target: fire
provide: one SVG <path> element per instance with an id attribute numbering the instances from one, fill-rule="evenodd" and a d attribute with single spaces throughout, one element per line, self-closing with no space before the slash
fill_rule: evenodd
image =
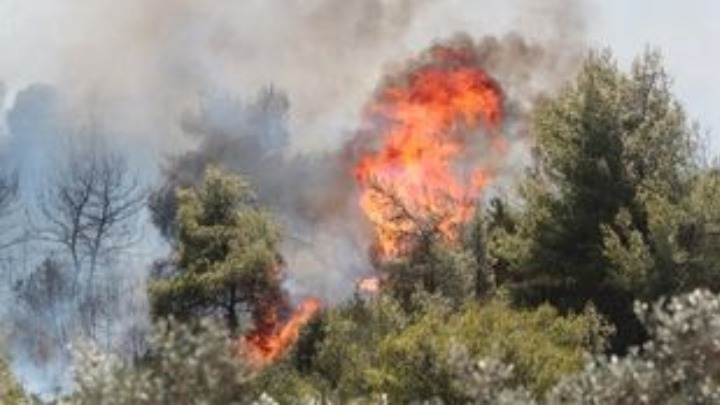
<path id="1" fill-rule="evenodd" d="M 320 300 L 313 298 L 308 298 L 302 302 L 285 323 L 281 325 L 278 321 L 278 307 L 269 308 L 264 321 L 256 325 L 255 330 L 245 337 L 242 348 L 247 359 L 256 366 L 263 366 L 273 363 L 285 354 L 297 341 L 301 328 L 310 321 L 322 305 Z"/>
<path id="2" fill-rule="evenodd" d="M 416 238 L 429 231 L 438 232 L 448 240 L 455 240 L 460 226 L 472 217 L 478 196 L 490 179 L 489 171 L 472 162 L 478 160 L 472 151 L 482 133 L 496 151 L 504 148 L 497 129 L 503 120 L 502 93 L 498 85 L 479 65 L 479 59 L 471 49 L 456 49 L 439 46 L 430 51 L 423 62 L 414 68 L 403 78 L 382 88 L 365 114 L 366 132 L 378 141 L 379 147 L 360 156 L 355 167 L 355 176 L 361 188 L 360 205 L 373 226 L 376 234 L 378 254 L 385 259 L 396 257 L 412 246 Z"/>

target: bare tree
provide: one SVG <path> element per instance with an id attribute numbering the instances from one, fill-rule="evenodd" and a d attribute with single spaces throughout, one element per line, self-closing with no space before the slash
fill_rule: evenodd
<path id="1" fill-rule="evenodd" d="M 85 297 L 91 304 L 82 306 L 88 308 L 89 320 L 88 330 L 92 333 L 95 327 L 96 302 L 95 291 L 98 270 L 103 259 L 109 261 L 122 250 L 130 246 L 137 235 L 137 218 L 144 205 L 146 193 L 136 177 L 132 174 L 125 157 L 108 149 L 98 137 L 81 137 L 82 144 L 75 143 L 71 144 L 65 161 L 41 196 L 40 212 L 43 218 L 43 224 L 39 229 L 41 238 L 60 246 L 60 252 L 67 254 L 72 266 L 71 289 L 72 295 Z"/>

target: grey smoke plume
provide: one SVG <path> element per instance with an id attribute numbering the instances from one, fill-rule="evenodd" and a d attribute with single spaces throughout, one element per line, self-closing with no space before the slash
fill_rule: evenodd
<path id="1" fill-rule="evenodd" d="M 44 14 L 20 3 L 16 8 L 27 9 L 37 33 L 26 40 L 40 53 L 46 53 L 52 60 L 36 79 L 64 86 L 63 91 L 84 115 L 91 114 L 112 123 L 118 132 L 137 135 L 135 141 L 144 140 L 161 149 L 173 148 L 184 139 L 176 124 L 181 114 L 195 106 L 197 94 L 210 88 L 220 88 L 238 94 L 252 94 L 265 84 L 273 83 L 289 92 L 295 105 L 293 126 L 315 135 L 297 146 L 320 148 L 344 123 L 337 118 L 352 110 L 375 80 L 374 67 L 382 63 L 399 47 L 398 42 L 428 0 L 349 0 L 232 1 L 168 0 L 152 1 L 70 0 L 59 7 L 49 6 L 54 18 L 43 22 Z M 13 73 L 11 62 L 6 70 L 0 61 L 0 76 L 6 71 Z M 14 41 L 21 41 L 24 37 L 19 30 Z"/>

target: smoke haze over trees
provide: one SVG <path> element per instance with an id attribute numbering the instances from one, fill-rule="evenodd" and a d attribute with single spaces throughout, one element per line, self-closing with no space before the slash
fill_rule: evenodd
<path id="1" fill-rule="evenodd" d="M 600 403 L 712 402 L 720 399 L 717 360 L 720 241 L 720 180 L 696 125 L 678 100 L 659 50 L 642 52 L 629 68 L 618 64 L 611 51 L 587 48 L 584 5 L 566 0 L 488 5 L 486 27 L 461 32 L 445 14 L 455 9 L 424 0 L 244 2 L 83 2 L 72 0 L 55 11 L 77 25 L 56 23 L 38 27 L 38 36 L 62 33 L 50 46 L 52 63 L 27 68 L 42 79 L 8 77 L 0 90 L 0 297 L 4 301 L 0 319 L 0 403 L 30 403 L 41 400 L 82 404 L 361 402 L 365 403 Z M 402 249 L 383 251 L 380 223 L 404 237 Z M 375 171 L 359 172 L 368 161 L 378 164 Z M 0 73 L 12 70 L 12 62 L 0 63 Z M 369 192 L 376 199 L 370 209 L 364 199 Z"/>

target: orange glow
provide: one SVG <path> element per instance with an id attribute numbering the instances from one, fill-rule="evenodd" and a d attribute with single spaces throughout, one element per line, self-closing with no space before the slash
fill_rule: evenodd
<path id="1" fill-rule="evenodd" d="M 399 256 L 411 248 L 414 240 L 425 231 L 438 232 L 450 241 L 457 240 L 459 227 L 472 217 L 479 194 L 491 179 L 489 171 L 473 163 L 473 147 L 483 135 L 487 138 L 489 146 L 496 150 L 504 150 L 504 145 L 497 129 L 503 120 L 502 93 L 498 85 L 479 66 L 473 51 L 436 47 L 425 62 L 411 70 L 402 78 L 381 89 L 365 113 L 366 131 L 376 139 L 378 147 L 361 155 L 355 166 L 355 175 L 361 189 L 360 205 L 374 228 L 378 254 L 383 260 Z"/>
<path id="2" fill-rule="evenodd" d="M 265 327 L 258 327 L 244 338 L 243 348 L 247 359 L 255 366 L 264 366 L 273 363 L 287 353 L 297 340 L 301 329 L 306 323 L 310 321 L 322 305 L 318 299 L 308 298 L 302 302 L 285 323 L 281 325 L 277 322 L 277 308 L 270 309 L 269 319 L 265 319 Z"/>

